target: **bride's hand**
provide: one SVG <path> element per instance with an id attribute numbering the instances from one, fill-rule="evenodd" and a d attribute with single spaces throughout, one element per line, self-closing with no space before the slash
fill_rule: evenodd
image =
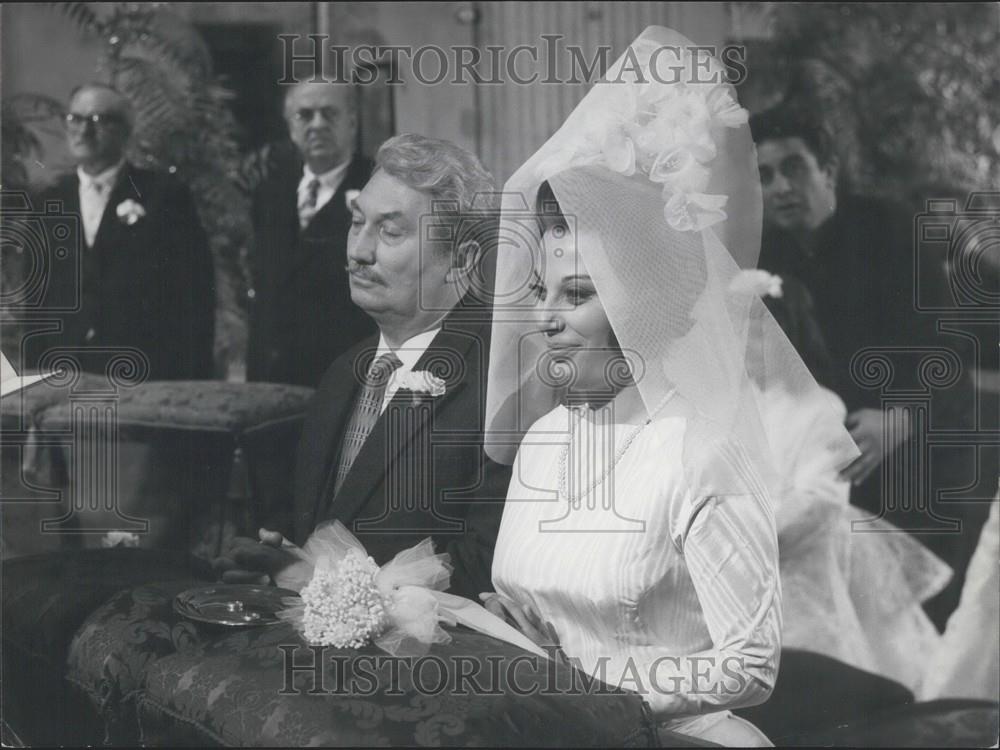
<path id="1" fill-rule="evenodd" d="M 485 609 L 519 630 L 532 641 L 541 646 L 552 645 L 558 646 L 558 641 L 553 642 L 554 631 L 547 624 L 543 624 L 539 615 L 530 605 L 521 605 L 502 595 L 492 592 L 487 592 L 479 595 Z"/>

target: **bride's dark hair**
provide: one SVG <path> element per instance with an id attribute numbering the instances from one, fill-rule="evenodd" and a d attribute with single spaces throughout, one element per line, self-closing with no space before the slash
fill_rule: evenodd
<path id="1" fill-rule="evenodd" d="M 560 220 L 565 224 L 566 220 L 559 202 L 554 193 L 548 179 L 539 185 L 535 203 L 535 211 L 541 223 L 545 218 L 553 221 Z"/>

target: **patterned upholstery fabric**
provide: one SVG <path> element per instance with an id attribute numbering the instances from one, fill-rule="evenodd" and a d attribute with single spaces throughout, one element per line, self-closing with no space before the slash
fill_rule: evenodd
<path id="1" fill-rule="evenodd" d="M 2 563 L 2 619 L 3 701 L 4 719 L 27 745 L 42 745 L 100 743 L 105 729 L 90 705 L 66 690 L 64 678 L 70 642 L 79 627 L 93 611 L 117 592 L 150 580 L 210 580 L 211 572 L 206 564 L 184 553 L 135 549 L 117 548 L 55 553 L 7 560 Z"/>
<path id="2" fill-rule="evenodd" d="M 156 430 L 175 429 L 205 432 L 223 432 L 236 436 L 248 431 L 264 429 L 273 423 L 302 414 L 313 392 L 311 388 L 267 383 L 230 383 L 214 381 L 164 381 L 145 383 L 134 388 L 122 389 L 117 405 L 117 413 L 120 427 L 129 431 L 144 427 Z M 70 428 L 71 407 L 66 400 L 45 409 L 40 418 L 41 428 L 56 430 Z"/>
<path id="3" fill-rule="evenodd" d="M 648 746 L 655 743 L 653 726 L 639 697 L 615 691 L 541 691 L 547 684 L 568 686 L 568 672 L 548 673 L 548 661 L 536 665 L 534 657 L 517 659 L 524 651 L 466 630 L 452 630 L 453 642 L 433 647 L 434 660 L 397 662 L 398 677 L 374 648 L 350 651 L 326 650 L 324 657 L 341 656 L 358 674 L 354 695 L 346 695 L 339 668 L 327 662 L 318 695 L 314 672 L 297 672 L 288 686 L 279 645 L 298 647 L 293 656 L 297 665 L 311 662 L 314 655 L 288 625 L 232 631 L 193 623 L 174 614 L 171 604 L 173 596 L 196 581 L 179 581 L 122 591 L 93 614 L 80 629 L 70 649 L 67 678 L 88 696 L 104 718 L 113 744 L 275 746 L 327 745 L 582 746 Z M 453 668 L 462 662 L 451 657 L 466 657 L 465 664 L 479 664 L 482 670 L 463 682 Z M 443 691 L 435 688 L 442 680 L 441 666 L 448 670 Z M 509 678 L 514 679 L 521 694 L 513 691 Z M 484 688 L 478 695 L 474 683 Z"/>
<path id="4" fill-rule="evenodd" d="M 215 555 L 228 535 L 253 532 L 259 519 L 290 502 L 288 492 L 302 417 L 313 392 L 311 388 L 265 383 L 229 383 L 210 381 L 163 381 L 120 389 L 113 401 L 116 410 L 119 511 L 149 524 L 139 543 L 144 547 L 186 549 L 207 558 Z M 67 475 L 75 405 L 68 388 L 43 383 L 25 390 L 23 402 L 3 403 L 4 418 L 15 425 L 3 450 L 5 496 L 22 497 L 30 495 L 29 485 L 61 491 L 64 506 L 25 504 L 4 507 L 4 556 L 35 553 L 53 549 L 55 536 L 37 533 L 40 520 L 66 515 L 71 489 Z M 73 532 L 112 528 L 133 532 L 135 527 L 102 510 L 109 506 L 102 494 L 80 500 L 85 509 L 66 522 L 76 524 Z M 106 378 L 83 373 L 73 390 L 103 393 L 110 387 Z M 76 534 L 74 541 L 88 547 L 101 546 L 103 533 Z M 95 481 L 83 481 L 79 487 L 98 487 Z M 57 540 L 65 549 L 68 537 Z"/>
<path id="5" fill-rule="evenodd" d="M 46 410 L 68 401 L 70 386 L 54 386 L 48 382 L 44 381 L 0 400 L 0 425 L 5 432 L 21 430 L 26 430 L 39 419 L 42 413 Z M 98 390 L 106 380 L 101 376 L 88 373 L 81 373 L 75 387 L 82 390 Z"/>

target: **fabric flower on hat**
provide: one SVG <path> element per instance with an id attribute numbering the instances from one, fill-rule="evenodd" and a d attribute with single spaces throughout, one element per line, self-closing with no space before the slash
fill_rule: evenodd
<path id="1" fill-rule="evenodd" d="M 700 231 L 726 219 L 727 215 L 723 209 L 728 200 L 728 196 L 699 193 L 688 194 L 677 192 L 668 199 L 664 208 L 664 215 L 669 225 L 677 231 Z"/>
<path id="2" fill-rule="evenodd" d="M 758 297 L 766 297 L 781 298 L 783 294 L 782 285 L 783 281 L 781 277 L 770 273 L 762 269 L 745 269 L 735 275 L 729 286 L 730 292 L 736 293 L 751 294 Z"/>

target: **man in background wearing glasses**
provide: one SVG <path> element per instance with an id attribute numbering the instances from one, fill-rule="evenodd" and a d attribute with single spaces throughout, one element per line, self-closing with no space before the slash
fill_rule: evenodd
<path id="1" fill-rule="evenodd" d="M 216 282 L 208 243 L 188 189 L 171 174 L 140 168 L 126 160 L 126 151 L 133 128 L 133 114 L 127 98 L 104 84 L 86 84 L 73 91 L 65 120 L 68 149 L 78 168 L 42 193 L 40 208 L 55 200 L 66 214 L 79 217 L 79 236 L 68 238 L 80 258 L 79 275 L 52 270 L 46 297 L 48 308 L 65 309 L 79 299 L 78 309 L 61 315 L 62 331 L 30 336 L 24 345 L 28 359 L 35 366 L 45 351 L 55 346 L 94 349 L 130 347 L 140 350 L 149 361 L 149 380 L 212 378 Z M 82 356 L 85 369 L 102 368 L 101 363 Z"/>
<path id="2" fill-rule="evenodd" d="M 355 153 L 358 124 L 355 91 L 349 85 L 303 82 L 287 89 L 283 110 L 292 144 L 275 148 L 265 164 L 266 175 L 254 191 L 252 214 L 255 233 L 252 259 L 253 284 L 248 292 L 250 312 L 247 365 L 247 380 L 279 382 L 315 387 L 333 360 L 375 330 L 372 320 L 351 302 L 346 263 L 346 245 L 351 218 L 347 197 L 350 191 L 361 191 L 371 174 L 372 160 Z"/>

